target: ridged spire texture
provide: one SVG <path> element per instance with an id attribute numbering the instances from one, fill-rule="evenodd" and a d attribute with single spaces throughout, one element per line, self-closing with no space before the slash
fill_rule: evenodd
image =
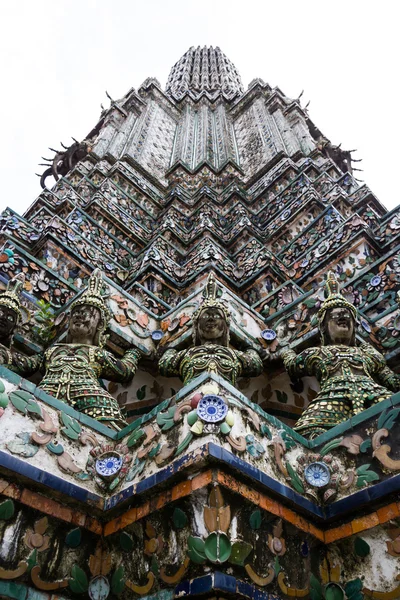
<path id="1" fill-rule="evenodd" d="M 189 94 L 196 99 L 203 93 L 212 96 L 222 93 L 227 99 L 231 99 L 239 95 L 243 94 L 244 90 L 240 76 L 236 68 L 233 64 L 218 47 L 191 47 L 174 66 L 171 70 L 166 87 L 166 92 L 178 100 Z"/>

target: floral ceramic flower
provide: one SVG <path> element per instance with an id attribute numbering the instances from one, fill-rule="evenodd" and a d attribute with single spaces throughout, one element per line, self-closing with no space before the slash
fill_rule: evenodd
<path id="1" fill-rule="evenodd" d="M 27 547 L 33 550 L 40 552 L 47 550 L 50 544 L 50 536 L 44 535 L 48 526 L 48 520 L 46 516 L 36 522 L 34 525 L 34 530 L 28 528 L 25 534 L 24 542 Z"/>
<path id="2" fill-rule="evenodd" d="M 350 285 L 343 289 L 342 294 L 345 298 L 345 299 L 356 306 L 359 306 L 362 302 L 362 297 L 359 290 L 354 287 L 355 286 Z"/>
<path id="3" fill-rule="evenodd" d="M 27 291 L 45 292 L 49 290 L 50 279 L 46 276 L 46 272 L 42 269 L 40 271 L 36 271 L 30 275 L 30 280 L 25 282 L 25 288 L 29 290 Z"/>
<path id="4" fill-rule="evenodd" d="M 389 224 L 389 227 L 394 230 L 396 230 L 400 229 L 400 215 L 398 214 L 396 214 L 392 219 Z"/>
<path id="5" fill-rule="evenodd" d="M 383 274 L 374 274 L 369 280 L 366 285 L 366 287 L 369 292 L 382 291 L 385 287 L 385 285 L 387 281 L 387 276 Z"/>
<path id="6" fill-rule="evenodd" d="M 282 521 L 280 520 L 273 528 L 273 534 L 268 534 L 268 544 L 269 548 L 274 555 L 281 556 L 285 554 L 286 550 L 286 546 L 284 538 L 282 536 Z"/>

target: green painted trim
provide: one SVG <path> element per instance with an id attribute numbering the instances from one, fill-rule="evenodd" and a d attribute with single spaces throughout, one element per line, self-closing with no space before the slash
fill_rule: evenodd
<path id="1" fill-rule="evenodd" d="M 83 424 L 103 435 L 111 439 L 116 439 L 118 433 L 104 425 L 100 422 L 84 414 L 77 411 L 65 403 L 52 397 L 52 396 L 46 393 L 31 382 L 24 379 L 15 373 L 3 366 L 0 366 L 0 378 L 4 379 L 10 383 L 18 385 L 21 389 L 29 392 L 44 403 L 61 412 L 63 412 L 71 416 Z"/>
<path id="2" fill-rule="evenodd" d="M 26 600 L 28 590 L 26 586 L 10 581 L 0 581 L 0 595 L 4 596 L 7 598 L 12 598 L 18 600 Z"/>
<path id="3" fill-rule="evenodd" d="M 170 600 L 174 598 L 175 594 L 173 590 L 163 590 L 151 595 L 141 596 L 141 600 Z"/>
<path id="4" fill-rule="evenodd" d="M 50 596 L 48 593 L 38 591 L 38 590 L 29 587 L 21 583 L 17 583 L 12 581 L 4 581 L 0 580 L 0 596 L 16 600 L 49 600 Z M 57 594 L 57 600 L 67 600 L 66 598 L 61 596 Z"/>
<path id="5" fill-rule="evenodd" d="M 252 402 L 225 379 L 217 374 L 205 372 L 182 387 L 173 398 L 175 402 L 180 401 L 207 381 L 215 381 L 228 393 L 250 408 L 259 415 L 267 422 L 281 430 L 285 431 L 288 435 L 305 448 L 314 449 L 379 415 L 385 410 L 400 404 L 400 391 L 389 398 L 374 405 L 361 413 L 325 432 L 313 440 L 308 440 L 276 417 L 266 412 L 258 405 Z M 116 432 L 92 418 L 75 410 L 71 407 L 47 394 L 32 383 L 22 378 L 5 367 L 0 365 L 0 377 L 24 390 L 28 391 L 38 399 L 50 406 L 73 417 L 82 424 L 111 439 L 118 441 L 124 438 L 134 430 L 150 420 L 170 405 L 172 398 L 168 398 L 157 405 L 149 412 L 139 417 L 121 431 Z"/>

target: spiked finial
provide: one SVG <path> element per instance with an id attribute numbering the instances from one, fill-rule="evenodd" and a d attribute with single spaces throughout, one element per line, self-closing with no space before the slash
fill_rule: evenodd
<path id="1" fill-rule="evenodd" d="M 340 292 L 340 287 L 334 272 L 330 271 L 327 276 L 325 284 L 325 300 L 322 304 L 318 312 L 318 321 L 321 326 L 326 314 L 326 311 L 332 308 L 341 307 L 349 309 L 355 320 L 357 317 L 357 311 L 355 306 L 347 300 Z"/>
<path id="2" fill-rule="evenodd" d="M 333 271 L 329 271 L 327 277 L 325 284 L 325 297 L 327 298 L 335 294 L 340 294 L 340 288 L 339 283 L 336 278 L 335 274 Z"/>
<path id="3" fill-rule="evenodd" d="M 206 284 L 203 290 L 203 297 L 207 300 L 211 300 L 215 301 L 222 296 L 222 290 L 218 285 L 212 272 L 208 276 Z"/>
<path id="4" fill-rule="evenodd" d="M 98 268 L 96 268 L 89 277 L 88 286 L 81 296 L 71 304 L 71 310 L 78 306 L 85 305 L 93 306 L 100 311 L 102 323 L 99 326 L 99 345 L 101 346 L 104 344 L 105 340 L 104 332 L 107 328 L 112 315 L 106 304 L 102 293 L 104 285 L 102 271 Z"/>

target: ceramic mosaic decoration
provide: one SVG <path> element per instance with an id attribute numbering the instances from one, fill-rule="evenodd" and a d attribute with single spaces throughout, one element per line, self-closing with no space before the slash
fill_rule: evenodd
<path id="1" fill-rule="evenodd" d="M 238 70 L 219 48 L 191 48 L 172 68 L 165 89 L 152 77 L 105 108 L 85 139 L 63 147 L 46 161 L 37 186 L 41 193 L 22 217 L 8 207 L 0 216 L 0 597 L 22 600 L 113 599 L 171 600 L 175 598 L 228 599 L 394 600 L 400 597 L 400 378 L 399 374 L 400 330 L 400 209 L 388 212 L 364 183 L 357 180 L 353 155 L 325 138 L 301 103 L 257 78 L 245 91 Z"/>

